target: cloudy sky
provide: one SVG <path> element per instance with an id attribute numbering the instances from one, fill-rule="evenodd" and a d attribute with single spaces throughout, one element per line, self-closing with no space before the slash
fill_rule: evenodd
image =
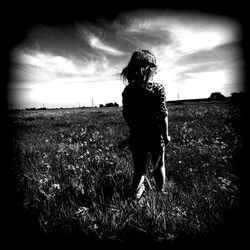
<path id="1" fill-rule="evenodd" d="M 218 91 L 226 96 L 230 96 L 232 92 L 244 91 L 243 58 L 241 47 L 241 28 L 237 21 L 228 17 L 196 12 L 146 9 L 120 13 L 113 20 L 102 18 L 91 21 L 79 21 L 61 25 L 51 25 L 37 24 L 25 32 L 24 40 L 11 51 L 11 78 L 8 85 L 9 101 L 15 108 L 38 107 L 45 106 L 49 108 L 58 107 L 91 106 L 93 101 L 96 106 L 110 102 L 122 103 L 121 94 L 125 86 L 118 75 L 127 64 L 133 51 L 139 48 L 151 50 L 155 55 L 158 65 L 158 72 L 154 79 L 164 85 L 166 90 L 167 100 L 198 98 L 208 98 L 212 92 Z"/>

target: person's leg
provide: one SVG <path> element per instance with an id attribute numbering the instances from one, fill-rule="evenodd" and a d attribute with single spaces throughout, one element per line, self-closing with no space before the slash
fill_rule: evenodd
<path id="1" fill-rule="evenodd" d="M 160 191 L 164 191 L 165 179 L 166 179 L 165 166 L 165 147 L 156 147 L 151 153 L 152 157 L 152 161 L 154 168 L 154 174 L 156 185 L 157 190 Z"/>
<path id="2" fill-rule="evenodd" d="M 134 172 L 132 184 L 133 195 L 135 195 L 135 198 L 139 199 L 142 195 L 145 189 L 144 182 L 145 178 L 146 164 L 146 158 L 147 154 L 146 151 L 140 150 L 134 150 L 133 152 L 134 168 Z"/>

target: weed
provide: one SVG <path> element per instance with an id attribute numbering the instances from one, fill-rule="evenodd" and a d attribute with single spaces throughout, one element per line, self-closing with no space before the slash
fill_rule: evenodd
<path id="1" fill-rule="evenodd" d="M 77 235 L 82 239 L 96 239 L 117 242 L 175 242 L 182 238 L 194 239 L 216 234 L 219 225 L 223 223 L 225 211 L 235 211 L 239 205 L 239 161 L 243 147 L 243 139 L 240 133 L 234 125 L 241 116 L 237 108 L 228 103 L 209 103 L 211 104 L 179 105 L 169 107 L 169 122 L 172 141 L 167 150 L 166 159 L 167 175 L 166 194 L 157 193 L 153 190 L 147 189 L 141 203 L 131 202 L 129 197 L 133 166 L 131 154 L 124 142 L 128 135 L 128 129 L 121 114 L 121 108 L 102 109 L 98 111 L 92 110 L 25 111 L 12 113 L 10 116 L 11 122 L 12 167 L 16 176 L 24 220 L 33 220 L 44 233 L 50 237 L 57 235 Z"/>

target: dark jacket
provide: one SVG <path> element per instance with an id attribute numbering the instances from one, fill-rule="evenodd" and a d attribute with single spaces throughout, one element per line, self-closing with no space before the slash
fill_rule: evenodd
<path id="1" fill-rule="evenodd" d="M 130 146 L 148 147 L 153 144 L 162 143 L 160 124 L 160 119 L 164 119 L 168 115 L 168 111 L 166 105 L 166 100 L 165 91 L 163 85 L 154 82 L 150 82 L 142 85 L 138 84 L 130 84 L 126 86 L 122 94 L 123 100 L 123 115 L 130 129 Z"/>

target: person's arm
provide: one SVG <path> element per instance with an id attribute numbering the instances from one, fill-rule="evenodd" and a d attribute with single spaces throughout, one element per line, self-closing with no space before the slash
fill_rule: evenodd
<path id="1" fill-rule="evenodd" d="M 159 97 L 160 103 L 160 112 L 159 116 L 160 120 L 160 124 L 161 134 L 163 138 L 165 145 L 166 145 L 170 142 L 171 138 L 169 135 L 168 128 L 168 110 L 166 104 L 166 99 L 165 90 L 163 86 L 160 90 L 160 99 Z"/>
<path id="2" fill-rule="evenodd" d="M 168 116 L 164 116 L 166 117 L 162 119 L 161 122 L 160 126 L 161 128 L 161 132 L 165 145 L 166 145 L 171 141 L 171 137 L 169 136 L 168 127 Z"/>

